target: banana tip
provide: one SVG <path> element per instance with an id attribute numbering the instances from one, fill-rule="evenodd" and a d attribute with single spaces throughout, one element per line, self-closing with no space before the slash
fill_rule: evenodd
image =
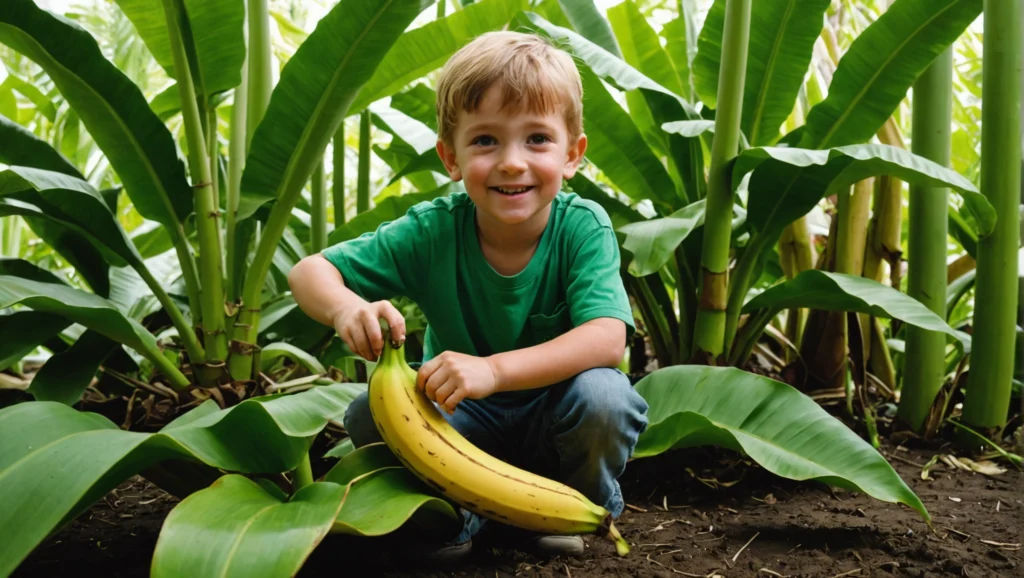
<path id="1" fill-rule="evenodd" d="M 617 554 L 621 557 L 626 556 L 630 551 L 630 547 L 628 543 L 621 535 L 611 520 L 609 516 L 602 525 L 603 536 L 614 543 Z"/>

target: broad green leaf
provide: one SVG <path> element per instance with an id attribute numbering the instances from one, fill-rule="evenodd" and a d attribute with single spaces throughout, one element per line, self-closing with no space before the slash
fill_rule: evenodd
<path id="1" fill-rule="evenodd" d="M 143 258 L 147 259 L 162 254 L 167 251 L 173 249 L 173 242 L 165 228 L 155 221 L 145 221 L 131 231 L 131 239 L 136 249 Z"/>
<path id="2" fill-rule="evenodd" d="M 974 286 L 978 269 L 972 269 L 950 282 L 947 288 L 945 312 L 948 323 L 953 321 L 949 319 L 952 314 L 955 307 L 967 293 Z"/>
<path id="3" fill-rule="evenodd" d="M 945 333 L 962 343 L 969 352 L 971 340 L 969 335 L 951 328 L 938 316 L 918 301 L 886 285 L 861 277 L 812 269 L 802 272 L 792 279 L 768 289 L 756 296 L 744 305 L 743 313 L 765 308 L 777 311 L 788 309 L 803 308 L 830 311 L 848 311 L 869 314 L 878 318 L 898 319 L 908 324 L 928 330 Z"/>
<path id="4" fill-rule="evenodd" d="M 166 121 L 180 112 L 180 92 L 179 87 L 175 84 L 171 84 L 166 88 L 155 96 L 149 102 L 150 106 L 154 112 L 159 117 L 161 121 Z"/>
<path id="5" fill-rule="evenodd" d="M 811 60 L 814 44 L 822 30 L 824 13 L 831 0 L 758 0 L 752 4 L 751 21 L 758 24 L 751 27 L 744 90 L 741 130 L 753 145 L 773 144 L 779 137 L 779 128 L 793 109 L 794 103 Z M 711 108 L 716 108 L 719 73 L 725 15 L 725 0 L 716 0 L 708 14 L 698 40 L 698 53 L 694 60 L 695 84 L 702 101 Z"/>
<path id="6" fill-rule="evenodd" d="M 831 416 L 815 402 L 789 385 L 737 369 L 701 366 L 675 366 L 657 370 L 638 382 L 635 389 L 649 404 L 648 427 L 638 441 L 633 457 L 652 456 L 671 449 L 704 445 L 717 445 L 743 452 L 774 474 L 796 480 L 816 480 L 832 485 L 866 493 L 879 500 L 907 504 L 927 520 L 931 518 L 920 500 L 879 453 L 841 422 Z"/>
<path id="7" fill-rule="evenodd" d="M 779 234 L 786 225 L 810 211 L 822 197 L 870 176 L 891 175 L 907 182 L 930 187 L 951 187 L 962 195 L 984 231 L 991 231 L 996 217 L 993 208 L 972 183 L 954 171 L 897 147 L 875 144 L 845 146 L 827 150 L 813 150 L 785 147 L 761 147 L 744 150 L 738 157 L 732 171 L 732 182 L 734 189 L 747 173 L 753 171 L 749 184 L 748 222 L 757 230 L 769 236 Z"/>
<path id="8" fill-rule="evenodd" d="M 395 530 L 415 515 L 430 516 L 430 521 L 448 529 L 454 534 L 459 528 L 459 515 L 448 502 L 438 497 L 436 492 L 429 488 L 401 465 L 386 444 L 380 442 L 366 445 L 347 453 L 324 477 L 324 481 L 349 486 L 348 498 L 331 532 L 365 536 L 374 536 L 386 534 Z"/>
<path id="9" fill-rule="evenodd" d="M 343 0 L 318 22 L 317 27 L 284 67 L 265 114 L 253 137 L 242 178 L 242 193 L 238 213 L 240 219 L 251 216 L 262 204 L 278 199 L 288 207 L 292 207 L 334 134 L 348 112 L 357 93 L 378 67 L 381 60 L 409 24 L 430 2 L 425 0 L 396 3 L 389 0 Z"/>
<path id="10" fill-rule="evenodd" d="M 615 229 L 629 223 L 645 220 L 644 216 L 626 204 L 611 196 L 595 183 L 585 176 L 581 171 L 577 171 L 573 178 L 567 181 L 573 192 L 585 199 L 598 203 L 608 214 Z"/>
<path id="11" fill-rule="evenodd" d="M 88 330 L 70 348 L 63 352 L 53 355 L 34 376 L 27 391 L 38 401 L 54 401 L 70 406 L 78 402 L 82 394 L 91 381 L 102 362 L 111 354 L 118 344 L 94 330 Z"/>
<path id="12" fill-rule="evenodd" d="M 711 120 L 686 120 L 684 121 L 677 121 L 665 123 L 661 126 L 662 130 L 680 135 L 686 137 L 698 137 L 704 133 L 709 132 L 714 133 L 715 122 Z"/>
<path id="13" fill-rule="evenodd" d="M 269 344 L 262 347 L 260 357 L 261 364 L 264 370 L 270 367 L 276 361 L 282 357 L 288 358 L 304 367 L 310 372 L 314 374 L 325 374 L 326 370 L 320 362 L 312 355 L 288 343 L 279 342 Z"/>
<path id="14" fill-rule="evenodd" d="M 113 340 L 129 346 L 141 353 L 158 351 L 156 340 L 153 335 L 140 324 L 127 318 L 110 302 L 102 297 L 79 290 L 58 282 L 46 282 L 10 274 L 0 268 L 0 309 L 20 304 L 35 310 L 62 315 L 75 322 L 101 333 Z"/>
<path id="15" fill-rule="evenodd" d="M 208 95 L 237 87 L 241 79 L 241 67 L 245 58 L 245 40 L 243 34 L 245 11 L 244 0 L 181 0 L 180 5 L 183 9 L 181 29 L 196 90 L 198 95 Z M 118 5 L 133 24 L 154 58 L 172 79 L 176 77 L 165 15 L 161 1 L 149 0 L 116 0 Z"/>
<path id="16" fill-rule="evenodd" d="M 98 246 L 117 256 L 110 256 L 112 266 L 124 266 L 129 263 L 140 264 L 142 259 L 117 219 L 99 193 L 87 182 L 79 178 L 56 172 L 26 167 L 13 166 L 0 173 L 0 197 L 8 197 L 32 204 L 42 209 L 47 216 L 70 227 L 87 238 L 91 237 Z"/>
<path id="17" fill-rule="evenodd" d="M 558 0 L 558 3 L 567 19 L 578 33 L 611 54 L 620 58 L 623 56 L 615 36 L 611 28 L 596 6 L 593 0 Z"/>
<path id="18" fill-rule="evenodd" d="M 342 457 L 339 461 L 324 477 L 324 481 L 336 483 L 344 486 L 356 479 L 368 473 L 384 468 L 400 467 L 402 465 L 384 442 L 376 442 L 359 447 Z"/>
<path id="19" fill-rule="evenodd" d="M 630 116 L 619 104 L 591 70 L 584 67 L 581 71 L 587 123 L 586 128 L 589 143 L 586 155 L 589 160 L 599 167 L 612 182 L 627 195 L 636 200 L 657 199 L 669 205 L 675 202 L 675 185 L 659 159 L 646 143 L 639 129 Z"/>
<path id="20" fill-rule="evenodd" d="M 663 47 L 657 34 L 632 0 L 626 0 L 608 10 L 609 21 L 622 50 L 624 60 L 640 72 L 660 85 L 682 96 L 686 94 L 672 63 Z"/>
<path id="21" fill-rule="evenodd" d="M 80 412 L 56 402 L 26 402 L 0 410 L 0 489 L 5 499 L 0 501 L 0 532 L 6 539 L 0 555 L 0 575 L 7 575 L 58 525 L 75 517 L 125 479 L 169 458 L 201 462 L 216 468 L 245 473 L 277 473 L 292 470 L 306 454 L 311 439 L 332 419 L 340 420 L 347 406 L 363 388 L 346 383 L 315 388 L 298 394 L 249 399 L 222 411 L 208 403 L 193 410 L 199 414 L 194 420 L 189 413 L 153 434 L 124 431 L 99 414 Z"/>
<path id="22" fill-rule="evenodd" d="M 689 235 L 692 231 L 703 224 L 705 209 L 705 200 L 699 200 L 665 217 L 636 222 L 616 229 L 627 237 L 622 244 L 623 249 L 632 253 L 633 257 L 628 269 L 633 276 L 640 277 L 656 272 L 672 258 L 676 249 Z"/>
<path id="23" fill-rule="evenodd" d="M 691 78 L 689 49 L 690 39 L 688 31 L 687 15 L 682 15 L 666 23 L 662 29 L 661 35 L 665 40 L 664 50 L 670 59 L 682 89 L 681 95 L 690 100 L 693 92 Z"/>
<path id="24" fill-rule="evenodd" d="M 5 336 L 0 342 L 0 371 L 5 370 L 28 354 L 45 341 L 58 334 L 72 323 L 62 316 L 43 312 L 27 310 L 20 310 L 0 316 L 0 335 Z"/>
<path id="25" fill-rule="evenodd" d="M 404 467 L 399 466 L 377 470 L 351 482 L 346 500 L 330 532 L 361 536 L 380 536 L 394 531 L 414 517 L 418 517 L 427 525 L 440 530 L 439 535 L 455 536 L 463 523 L 461 517 L 450 503 L 436 496 L 435 492 L 429 488 Z"/>
<path id="26" fill-rule="evenodd" d="M 29 81 L 24 79 L 13 73 L 9 68 L 6 72 L 7 76 L 3 84 L 18 92 L 31 101 L 35 106 L 37 112 L 46 118 L 51 122 L 55 122 L 57 113 L 56 108 L 53 103 L 36 85 Z"/>
<path id="27" fill-rule="evenodd" d="M 67 175 L 79 178 L 84 178 L 71 163 L 45 141 L 37 137 L 31 132 L 4 116 L 0 116 L 0 163 L 11 165 L 19 165 L 63 173 Z"/>
<path id="28" fill-rule="evenodd" d="M 832 79 L 826 99 L 810 109 L 799 147 L 820 149 L 868 141 L 891 115 L 921 72 L 942 52 L 957 39 L 982 12 L 983 0 L 901 0 L 894 3 L 873 23 L 856 38 L 839 62 Z"/>
<path id="29" fill-rule="evenodd" d="M 392 221 L 406 214 L 409 209 L 418 203 L 427 202 L 447 194 L 451 189 L 451 185 L 447 184 L 437 189 L 421 193 L 413 193 L 388 197 L 371 210 L 360 213 L 342 225 L 337 227 L 330 233 L 328 241 L 329 245 L 333 245 L 375 230 L 383 223 Z"/>
<path id="30" fill-rule="evenodd" d="M 408 89 L 392 96 L 390 104 L 391 108 L 419 121 L 427 126 L 433 131 L 437 131 L 437 123 L 435 107 L 436 95 L 435 91 L 423 83 L 419 83 Z"/>
<path id="31" fill-rule="evenodd" d="M 95 40 L 77 24 L 38 8 L 31 0 L 7 0 L 0 16 L 0 41 L 33 60 L 43 68 L 84 123 L 125 186 L 135 208 L 142 216 L 174 228 L 191 213 L 192 196 L 183 166 L 170 133 L 149 107 L 141 91 L 103 56 Z"/>
<path id="32" fill-rule="evenodd" d="M 516 13 L 528 7 L 526 0 L 481 0 L 445 17 L 403 34 L 386 55 L 371 78 L 363 87 L 349 109 L 349 113 L 359 112 L 378 99 L 394 94 L 411 82 L 442 66 L 457 50 L 478 36 L 486 32 L 502 29 Z"/>
<path id="33" fill-rule="evenodd" d="M 375 125 L 393 135 L 397 136 L 410 145 L 417 154 L 436 151 L 437 134 L 434 130 L 422 122 L 396 109 L 377 103 L 370 105 L 371 117 Z"/>
<path id="34" fill-rule="evenodd" d="M 173 509 L 164 522 L 153 556 L 151 575 L 157 578 L 186 576 L 261 577 L 295 576 L 312 551 L 327 533 L 345 500 L 346 488 L 337 484 L 317 482 L 302 488 L 289 499 L 284 501 L 268 492 L 255 482 L 237 474 L 222 476 L 210 487 L 190 495 Z"/>
<path id="35" fill-rule="evenodd" d="M 108 296 L 110 291 L 109 274 L 109 265 L 104 255 L 80 229 L 56 218 L 54 214 L 48 214 L 37 206 L 14 199 L 0 198 L 0 216 L 20 216 L 36 235 L 66 260 L 97 295 Z"/>
<path id="36" fill-rule="evenodd" d="M 602 158 L 613 170 L 621 173 L 619 180 L 635 175 L 634 169 L 638 167 L 655 172 L 645 175 L 657 193 L 646 196 L 646 200 L 659 201 L 673 209 L 685 204 L 686 197 L 696 200 L 704 196 L 705 184 L 701 146 L 698 139 L 687 139 L 675 134 L 668 134 L 669 151 L 680 176 L 685 195 L 681 197 L 676 193 L 675 184 L 660 161 L 655 165 L 649 161 L 654 154 L 642 139 L 635 144 L 640 148 L 624 150 L 618 139 L 617 130 L 627 130 L 623 138 L 635 143 L 635 132 L 639 134 L 633 121 L 617 104 L 601 83 L 595 83 L 594 75 L 626 92 L 639 90 L 646 99 L 656 127 L 671 121 L 700 119 L 700 115 L 686 100 L 650 79 L 626 63 L 574 32 L 554 25 L 533 13 L 526 13 L 525 17 L 516 20 L 525 28 L 532 29 L 551 38 L 569 49 L 582 65 L 581 74 L 584 84 L 585 130 L 591 138 L 587 154 L 617 185 L 622 186 L 598 160 Z M 641 193 L 623 188 L 623 192 L 635 198 Z M 623 154 L 628 154 L 627 158 L 618 158 Z"/>
<path id="37" fill-rule="evenodd" d="M 346 437 L 324 454 L 324 458 L 342 458 L 355 450 L 355 448 L 351 438 Z"/>

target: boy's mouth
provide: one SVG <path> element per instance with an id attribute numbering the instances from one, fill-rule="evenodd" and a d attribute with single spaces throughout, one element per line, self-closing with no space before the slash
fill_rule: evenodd
<path id="1" fill-rule="evenodd" d="M 534 186 L 522 186 L 518 187 L 489 187 L 490 190 L 494 191 L 507 196 L 514 196 L 522 194 L 528 192 L 534 188 Z"/>

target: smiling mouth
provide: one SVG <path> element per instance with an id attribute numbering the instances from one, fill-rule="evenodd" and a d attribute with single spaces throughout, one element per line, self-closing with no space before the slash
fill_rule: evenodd
<path id="1" fill-rule="evenodd" d="M 490 190 L 494 191 L 507 196 L 513 196 L 525 193 L 533 189 L 535 186 L 522 186 L 520 187 L 489 187 Z"/>

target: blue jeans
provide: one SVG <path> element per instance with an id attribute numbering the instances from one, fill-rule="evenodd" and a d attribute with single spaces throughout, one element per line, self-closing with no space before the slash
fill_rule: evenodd
<path id="1" fill-rule="evenodd" d="M 570 380 L 535 390 L 494 395 L 482 400 L 463 400 L 452 415 L 441 412 L 457 431 L 479 448 L 515 466 L 567 484 L 605 508 L 616 518 L 622 513 L 624 502 L 617 479 L 622 473 L 640 435 L 647 427 L 647 403 L 633 388 L 628 378 L 617 369 L 597 368 L 582 372 Z M 372 420 L 366 393 L 355 399 L 346 411 L 344 425 L 356 447 L 382 440 Z M 466 511 L 466 524 L 456 541 L 462 542 L 474 535 L 484 523 L 484 518 Z"/>

